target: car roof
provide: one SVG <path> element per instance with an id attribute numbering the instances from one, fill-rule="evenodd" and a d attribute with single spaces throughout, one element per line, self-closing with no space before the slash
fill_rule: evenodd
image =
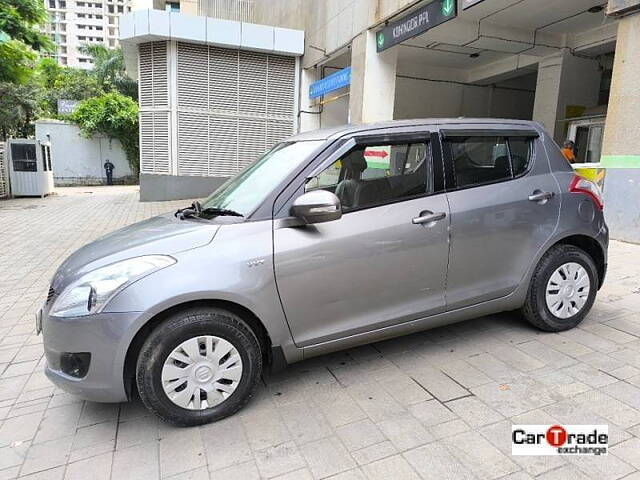
<path id="1" fill-rule="evenodd" d="M 516 126 L 527 126 L 539 130 L 542 128 L 538 122 L 523 120 L 488 118 L 429 118 L 427 119 L 397 120 L 384 122 L 361 124 L 348 124 L 335 127 L 303 132 L 295 135 L 287 139 L 287 141 L 303 141 L 336 139 L 346 135 L 388 128 L 406 127 L 428 125 L 454 125 L 479 124 L 501 128 Z"/>

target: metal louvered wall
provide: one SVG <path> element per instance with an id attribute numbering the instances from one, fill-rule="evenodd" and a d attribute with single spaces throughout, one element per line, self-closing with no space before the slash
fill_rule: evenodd
<path id="1" fill-rule="evenodd" d="M 171 174 L 170 123 L 169 90 L 168 42 L 151 42 L 139 45 L 139 94 L 140 112 L 139 116 L 140 134 L 140 173 L 165 174 Z"/>
<path id="2" fill-rule="evenodd" d="M 140 107 L 156 107 L 169 105 L 168 96 L 168 73 L 167 42 L 152 42 L 139 45 Z"/>
<path id="3" fill-rule="evenodd" d="M 274 144 L 291 135 L 294 127 L 295 58 L 178 42 L 177 47 L 177 133 L 178 175 L 225 177 L 232 176 L 265 152 Z"/>
<path id="4" fill-rule="evenodd" d="M 228 177 L 234 175 L 278 142 L 291 135 L 294 131 L 296 79 L 296 60 L 292 57 L 222 48 L 191 43 L 151 42 L 139 45 L 140 105 L 140 147 L 141 173 L 196 176 Z"/>

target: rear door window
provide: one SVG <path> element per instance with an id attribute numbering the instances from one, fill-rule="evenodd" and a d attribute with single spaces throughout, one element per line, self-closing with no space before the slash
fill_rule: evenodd
<path id="1" fill-rule="evenodd" d="M 524 137 L 478 136 L 471 136 L 467 137 L 452 137 L 446 139 L 445 146 L 452 164 L 457 189 L 509 180 L 523 174 L 527 171 L 531 157 L 532 145 L 532 139 Z"/>

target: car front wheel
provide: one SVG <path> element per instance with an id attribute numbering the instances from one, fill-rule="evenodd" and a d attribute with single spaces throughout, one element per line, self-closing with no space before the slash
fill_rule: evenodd
<path id="1" fill-rule="evenodd" d="M 140 396 L 145 406 L 165 421 L 180 426 L 194 426 L 219 420 L 233 414 L 244 406 L 254 394 L 262 368 L 262 357 L 259 342 L 250 327 L 238 316 L 225 310 L 210 308 L 178 312 L 158 326 L 145 341 L 138 357 L 136 372 L 136 382 Z"/>
<path id="2" fill-rule="evenodd" d="M 556 332 L 567 330 L 577 326 L 589 312 L 595 300 L 598 284 L 598 276 L 596 266 L 592 258 L 581 249 L 570 245 L 557 245 L 549 250 L 540 261 L 533 275 L 525 303 L 522 310 L 528 321 L 538 328 L 545 331 Z"/>

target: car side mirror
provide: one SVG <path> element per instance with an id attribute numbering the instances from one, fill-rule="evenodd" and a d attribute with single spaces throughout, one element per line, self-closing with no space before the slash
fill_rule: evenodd
<path id="1" fill-rule="evenodd" d="M 342 217 L 342 210 L 340 200 L 334 193 L 324 190 L 315 190 L 306 193 L 297 198 L 293 203 L 291 211 L 292 215 L 302 220 L 307 224 L 311 224 L 322 223 L 337 220 Z"/>

